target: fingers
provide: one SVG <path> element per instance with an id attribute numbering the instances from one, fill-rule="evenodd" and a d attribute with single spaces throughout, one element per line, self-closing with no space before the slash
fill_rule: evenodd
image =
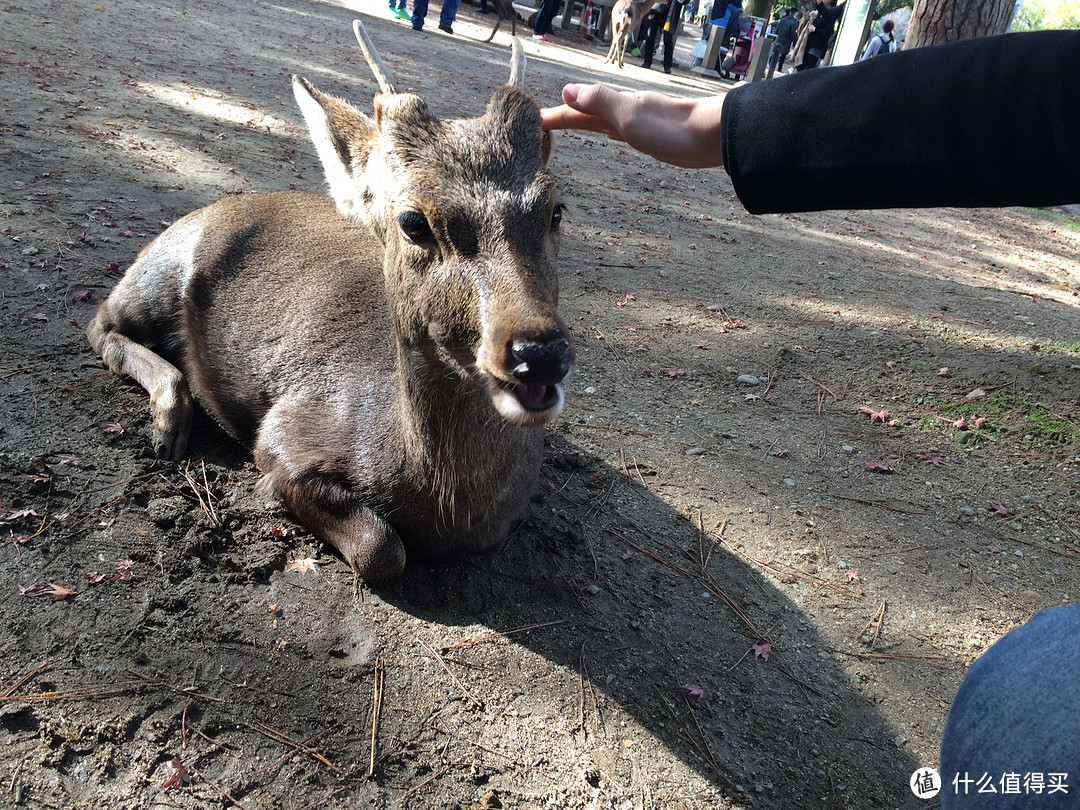
<path id="1" fill-rule="evenodd" d="M 622 140 L 615 122 L 615 109 L 618 104 L 620 94 L 602 84 L 588 85 L 569 84 L 563 90 L 564 106 L 541 109 L 542 125 L 545 130 L 568 129 L 578 129 L 602 133 L 616 139 Z"/>

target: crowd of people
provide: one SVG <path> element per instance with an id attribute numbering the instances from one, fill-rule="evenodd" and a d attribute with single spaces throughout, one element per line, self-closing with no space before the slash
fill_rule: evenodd
<path id="1" fill-rule="evenodd" d="M 720 45 L 723 52 L 729 51 L 733 38 L 743 34 L 742 0 L 707 0 L 699 9 L 699 0 L 658 0 L 643 15 L 635 36 L 631 54 L 643 58 L 642 67 L 651 68 L 660 38 L 663 43 L 663 70 L 670 74 L 674 63 L 674 45 L 680 23 L 683 19 L 700 21 L 702 27 L 702 39 L 707 40 L 715 27 L 724 31 Z M 834 43 L 838 27 L 846 6 L 846 0 L 817 0 L 811 8 L 790 7 L 774 14 L 768 32 L 772 39 L 766 78 L 772 78 L 778 71 L 783 75 L 785 63 L 790 63 L 794 72 L 812 69 L 822 64 Z M 567 0 L 541 0 L 532 20 L 533 39 L 548 41 L 553 20 Z M 880 32 L 868 41 L 862 59 L 899 50 L 903 45 L 894 38 L 894 21 L 886 19 Z M 416 31 L 423 30 L 430 0 L 414 0 L 411 14 L 406 8 L 406 0 L 389 0 L 390 12 L 400 19 L 409 20 Z M 451 35 L 461 0 L 442 0 L 438 29 Z M 488 13 L 488 0 L 480 0 L 479 13 Z"/>

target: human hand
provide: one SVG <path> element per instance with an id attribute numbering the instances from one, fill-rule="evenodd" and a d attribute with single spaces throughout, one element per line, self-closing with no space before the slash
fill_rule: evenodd
<path id="1" fill-rule="evenodd" d="M 679 99 L 654 91 L 619 92 L 603 84 L 569 84 L 563 90 L 564 106 L 542 109 L 542 125 L 546 130 L 578 129 L 602 133 L 614 140 L 624 141 L 632 147 L 660 161 L 684 168 L 706 168 L 722 166 L 720 146 L 720 118 L 723 96 L 694 99 Z"/>

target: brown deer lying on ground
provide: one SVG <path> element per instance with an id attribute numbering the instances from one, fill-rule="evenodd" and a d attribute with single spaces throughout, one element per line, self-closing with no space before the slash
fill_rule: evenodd
<path id="1" fill-rule="evenodd" d="M 612 41 L 604 64 L 617 63 L 619 69 L 623 68 L 625 52 L 630 39 L 640 22 L 644 7 L 651 4 L 654 0 L 616 0 L 611 10 L 611 21 Z"/>
<path id="2" fill-rule="evenodd" d="M 514 7 L 512 0 L 489 0 L 491 6 L 494 10 L 497 16 L 496 21 L 488 37 L 484 42 L 491 42 L 505 18 L 510 20 L 512 25 L 512 37 L 516 35 L 516 24 L 519 19 L 519 15 Z"/>
<path id="3" fill-rule="evenodd" d="M 87 327 L 92 347 L 114 373 L 130 375 L 150 393 L 153 443 L 158 455 L 175 460 L 185 454 L 193 408 L 191 394 L 234 436 L 252 448 L 264 481 L 310 530 L 336 546 L 357 574 L 374 585 L 400 574 L 407 555 L 430 561 L 499 548 L 536 485 L 543 444 L 543 427 L 564 405 L 560 383 L 572 364 L 571 336 L 557 313 L 556 254 L 563 206 L 546 164 L 550 149 L 535 100 L 521 89 L 524 57 L 515 39 L 509 85 L 498 90 L 479 119 L 439 120 L 417 95 L 397 93 L 359 21 L 353 27 L 383 91 L 375 97 L 373 119 L 295 76 L 292 85 L 326 174 L 333 199 L 302 192 L 234 196 L 185 216 L 145 248 Z M 175 366 L 155 352 L 176 354 Z"/>

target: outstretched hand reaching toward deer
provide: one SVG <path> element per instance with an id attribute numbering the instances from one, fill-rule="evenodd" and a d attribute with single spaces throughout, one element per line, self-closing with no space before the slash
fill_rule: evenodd
<path id="1" fill-rule="evenodd" d="M 569 84 L 563 90 L 564 105 L 542 110 L 544 128 L 549 130 L 566 129 L 580 129 L 602 133 L 613 139 L 623 141 L 634 148 L 661 161 L 684 168 L 708 168 L 722 165 L 719 143 L 720 121 L 723 96 L 694 99 L 682 99 L 651 91 L 621 92 L 603 84 Z"/>

